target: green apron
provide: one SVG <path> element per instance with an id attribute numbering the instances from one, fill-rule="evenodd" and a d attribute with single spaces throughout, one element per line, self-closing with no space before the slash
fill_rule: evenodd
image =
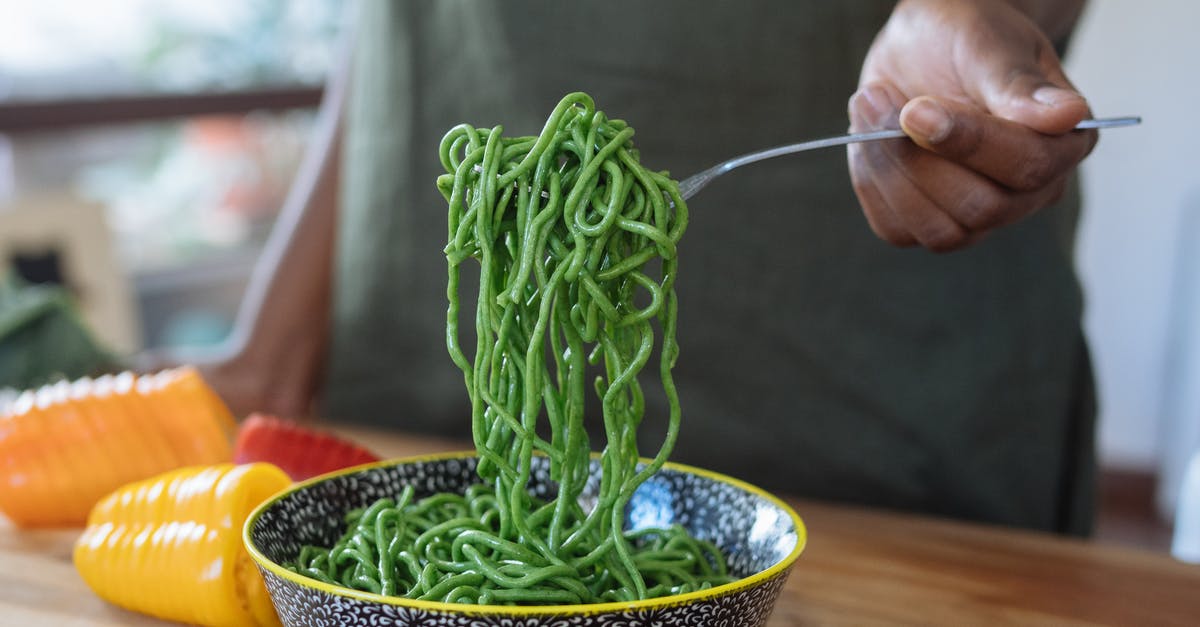
<path id="1" fill-rule="evenodd" d="M 756 164 L 717 181 L 691 202 L 691 223 L 680 247 L 678 385 L 685 417 L 673 459 L 725 472 L 777 491 L 1063 532 L 1086 533 L 1092 524 L 1094 415 L 1090 371 L 1080 323 L 1082 302 L 1072 262 L 1077 198 L 1007 228 L 968 250 L 946 255 L 891 247 L 873 236 L 852 193 L 843 151 L 823 151 Z M 749 150 L 837 133 L 847 128 L 845 109 L 870 42 L 890 11 L 891 1 L 695 2 L 691 0 L 585 2 L 428 0 L 364 3 L 348 121 L 338 248 L 332 353 L 324 397 L 328 417 L 461 437 L 469 435 L 469 404 L 462 378 L 444 349 L 446 205 L 435 188 L 438 140 L 453 124 L 503 125 L 508 134 L 535 134 L 560 96 L 578 89 L 592 94 L 599 108 L 632 124 L 644 164 L 683 176 Z M 655 451 L 663 433 L 664 403 L 649 375 L 644 451 Z"/>

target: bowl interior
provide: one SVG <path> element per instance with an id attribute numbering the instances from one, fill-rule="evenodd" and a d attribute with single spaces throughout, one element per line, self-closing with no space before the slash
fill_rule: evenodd
<path id="1" fill-rule="evenodd" d="M 757 574 L 785 560 L 805 538 L 795 514 L 773 498 L 751 486 L 697 469 L 669 464 L 640 486 L 625 511 L 627 529 L 639 529 L 679 524 L 696 537 L 712 542 L 725 553 L 731 573 L 740 578 Z M 278 565 L 294 560 L 304 545 L 332 546 L 345 531 L 344 515 L 350 510 L 368 505 L 382 497 L 397 497 L 406 485 L 413 485 L 417 499 L 442 492 L 462 493 L 470 486 L 479 482 L 474 454 L 457 455 L 386 462 L 312 480 L 269 502 L 256 518 L 252 516 L 248 537 L 256 549 Z M 536 457 L 529 487 L 533 495 L 548 499 L 557 488 L 549 477 L 549 459 Z M 586 508 L 598 489 L 598 479 L 588 483 L 581 498 Z M 592 476 L 598 478 L 600 463 L 593 459 Z"/>

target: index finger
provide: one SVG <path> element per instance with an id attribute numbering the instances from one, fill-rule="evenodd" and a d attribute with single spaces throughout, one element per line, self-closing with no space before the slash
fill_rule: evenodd
<path id="1" fill-rule="evenodd" d="M 900 113 L 900 125 L 917 144 L 946 158 L 959 163 L 1011 189 L 1022 191 L 1036 191 L 1052 183 L 1080 162 L 1093 149 L 1098 136 L 1096 131 L 1071 131 L 1061 135 L 1047 135 L 1015 122 L 994 116 L 965 103 L 922 96 L 907 102 Z"/>

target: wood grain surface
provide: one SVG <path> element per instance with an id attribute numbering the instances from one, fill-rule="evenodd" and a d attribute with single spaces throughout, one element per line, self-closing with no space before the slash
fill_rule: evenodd
<path id="1" fill-rule="evenodd" d="M 1165 555 L 1034 533 L 789 498 L 808 526 L 809 543 L 792 573 L 769 624 L 773 627 L 800 625 L 1200 625 L 1200 566 L 1183 564 Z M 0 625 L 133 626 L 167 624 L 110 606 L 90 593 L 71 565 L 71 546 L 79 530 L 17 530 L 0 518 Z M 341 428 L 341 432 L 388 457 L 471 448 L 468 443 Z"/>

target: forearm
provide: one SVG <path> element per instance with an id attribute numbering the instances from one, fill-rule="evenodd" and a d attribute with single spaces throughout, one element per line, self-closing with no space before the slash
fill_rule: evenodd
<path id="1" fill-rule="evenodd" d="M 293 418 L 309 415 L 313 398 L 317 394 L 328 341 L 331 304 L 331 288 L 337 208 L 340 131 L 344 90 L 339 79 L 329 84 L 306 156 L 246 290 L 232 336 L 216 354 L 197 362 L 206 379 L 237 416 L 260 411 Z"/>
<path id="2" fill-rule="evenodd" d="M 1050 41 L 1057 43 L 1070 35 L 1088 0 L 1004 0 L 1015 7 L 1034 21 Z"/>
<path id="3" fill-rule="evenodd" d="M 1012 7 L 1030 19 L 1049 40 L 1057 44 L 1069 37 L 1088 0 L 900 0 L 897 4 L 895 14 L 906 13 L 905 9 L 933 10 L 938 13 L 964 8 L 961 3 L 972 2 L 980 4 L 1005 4 Z"/>
<path id="4" fill-rule="evenodd" d="M 240 308 L 231 342 L 234 352 L 259 354 L 267 361 L 275 361 L 271 356 L 286 359 L 286 354 L 297 349 L 312 351 L 324 346 L 328 329 L 338 182 L 339 144 L 343 91 L 334 81 L 330 83 L 306 156 L 253 274 Z"/>

